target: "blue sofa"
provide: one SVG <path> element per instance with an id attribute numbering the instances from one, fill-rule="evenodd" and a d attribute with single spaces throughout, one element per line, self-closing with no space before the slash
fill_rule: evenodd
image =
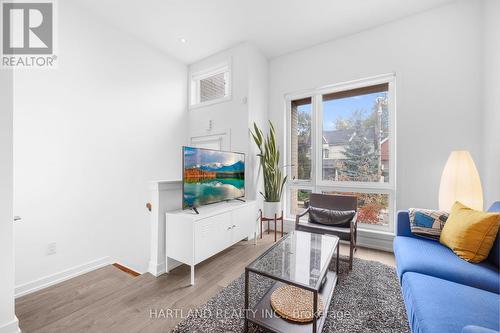
<path id="1" fill-rule="evenodd" d="M 500 241 L 498 236 L 488 257 L 484 262 L 477 264 L 467 262 L 459 258 L 448 248 L 435 241 L 413 235 L 410 230 L 409 215 L 407 211 L 399 211 L 397 217 L 397 235 L 394 241 L 394 250 L 397 269 L 410 326 L 413 333 L 465 333 L 498 332 L 500 324 L 499 320 L 500 312 L 500 278 L 499 271 Z M 488 211 L 500 211 L 500 202 L 496 202 Z"/>

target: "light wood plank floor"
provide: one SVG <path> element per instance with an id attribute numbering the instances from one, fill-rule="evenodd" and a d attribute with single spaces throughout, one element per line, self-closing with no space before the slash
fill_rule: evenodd
<path id="1" fill-rule="evenodd" d="M 184 314 L 204 303 L 244 272 L 244 267 L 273 244 L 273 237 L 266 235 L 262 240 L 258 240 L 256 245 L 251 241 L 242 241 L 221 253 L 196 266 L 196 278 L 194 287 L 189 285 L 189 268 L 183 265 L 157 278 L 147 273 L 134 277 L 110 265 L 20 298 L 16 300 L 16 312 L 22 332 L 68 332 L 120 332 L 170 332 L 182 318 L 151 318 L 151 314 L 162 309 L 179 309 Z M 356 257 L 377 261 L 394 266 L 394 257 L 392 253 L 361 248 L 357 248 Z M 348 254 L 348 246 L 341 245 L 341 254 Z"/>

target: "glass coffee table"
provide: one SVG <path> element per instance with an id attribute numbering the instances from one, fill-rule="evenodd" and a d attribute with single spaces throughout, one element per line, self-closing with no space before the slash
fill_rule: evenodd
<path id="1" fill-rule="evenodd" d="M 305 332 L 321 332 L 326 319 L 329 307 L 337 281 L 337 277 L 339 258 L 339 238 L 335 236 L 316 234 L 299 231 L 292 231 L 245 268 L 245 332 L 248 332 L 249 322 L 274 332 L 286 333 Z M 284 319 L 275 313 L 271 305 L 271 296 L 274 291 L 285 284 L 290 285 L 310 291 L 313 295 L 313 313 L 317 314 L 320 309 L 321 316 L 315 315 L 309 323 L 299 323 Z M 318 308 L 318 296 L 323 299 L 323 310 Z M 332 271 L 329 267 L 333 258 L 337 259 Z M 257 290 L 265 289 L 258 295 L 252 291 L 252 287 Z M 265 280 L 265 288 L 251 284 L 263 284 Z M 250 300 L 255 304 L 250 306 Z M 251 274 L 255 275 L 251 281 Z"/>

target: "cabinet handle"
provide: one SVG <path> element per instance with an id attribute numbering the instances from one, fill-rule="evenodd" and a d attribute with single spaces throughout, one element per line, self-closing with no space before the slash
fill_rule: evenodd
<path id="1" fill-rule="evenodd" d="M 236 226 L 237 225 L 232 225 L 232 228 L 235 228 Z"/>
<path id="2" fill-rule="evenodd" d="M 227 226 L 227 230 L 231 230 L 232 228 L 230 225 L 228 228 Z"/>

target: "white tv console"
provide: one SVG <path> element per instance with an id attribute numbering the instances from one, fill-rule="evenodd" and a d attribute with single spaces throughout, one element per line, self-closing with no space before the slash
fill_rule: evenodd
<path id="1" fill-rule="evenodd" d="M 191 210 L 179 210 L 166 212 L 166 257 L 191 266 L 191 285 L 194 285 L 194 266 L 238 242 L 246 238 L 253 237 L 258 217 L 257 201 L 242 202 L 238 201 L 229 201 L 205 206 L 198 208 L 199 214 Z"/>

